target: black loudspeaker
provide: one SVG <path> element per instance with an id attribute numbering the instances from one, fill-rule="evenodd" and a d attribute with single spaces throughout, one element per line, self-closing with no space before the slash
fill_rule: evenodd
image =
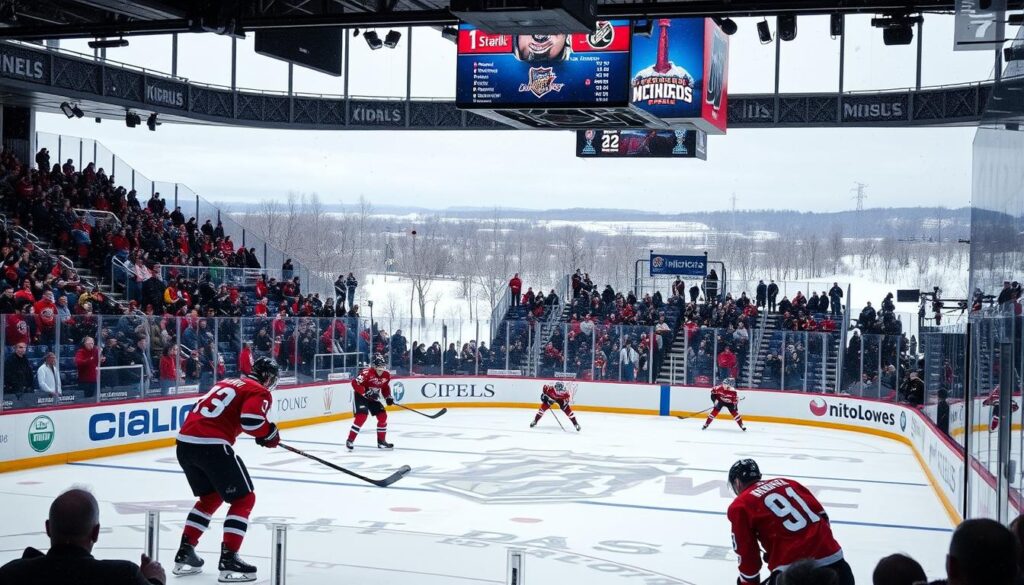
<path id="1" fill-rule="evenodd" d="M 334 76 L 342 76 L 342 46 L 344 29 L 340 27 L 317 27 L 313 28 L 299 28 L 259 30 L 255 34 L 255 49 L 256 53 L 288 62 Z"/>
<path id="2" fill-rule="evenodd" d="M 918 303 L 920 300 L 920 289 L 898 289 L 896 293 L 896 301 L 899 302 Z"/>

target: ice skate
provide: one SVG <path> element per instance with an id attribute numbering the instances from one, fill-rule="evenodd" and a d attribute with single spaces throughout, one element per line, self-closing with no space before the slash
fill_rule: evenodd
<path id="1" fill-rule="evenodd" d="M 256 567 L 245 562 L 240 559 L 237 552 L 231 551 L 222 545 L 222 550 L 218 566 L 220 573 L 218 581 L 222 583 L 227 583 L 250 582 L 256 580 Z"/>
<path id="2" fill-rule="evenodd" d="M 187 540 L 183 538 L 174 559 L 174 566 L 172 573 L 179 576 L 192 575 L 200 573 L 204 564 L 204 560 L 198 557 L 193 546 L 189 544 Z"/>

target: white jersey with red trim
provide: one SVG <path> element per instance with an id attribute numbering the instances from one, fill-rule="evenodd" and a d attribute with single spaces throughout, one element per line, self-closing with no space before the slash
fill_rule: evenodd
<path id="1" fill-rule="evenodd" d="M 267 414 L 272 403 L 270 391 L 254 380 L 247 378 L 240 379 L 225 379 L 214 385 L 209 392 L 199 399 L 182 426 L 177 439 L 183 442 L 201 444 L 220 444 L 233 445 L 238 436 L 243 432 L 256 437 L 265 437 L 270 430 Z"/>

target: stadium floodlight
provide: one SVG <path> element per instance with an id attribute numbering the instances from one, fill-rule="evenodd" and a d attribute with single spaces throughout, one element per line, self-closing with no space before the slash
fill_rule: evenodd
<path id="1" fill-rule="evenodd" d="M 129 110 L 130 111 L 126 111 L 125 120 L 126 126 L 130 128 L 134 128 L 141 123 L 141 117 L 137 114 Z"/>
<path id="2" fill-rule="evenodd" d="M 386 35 L 383 44 L 387 47 L 392 49 L 396 48 L 399 41 L 401 37 L 401 33 L 394 30 L 390 30 Z"/>
<path id="3" fill-rule="evenodd" d="M 713 21 L 720 27 L 725 34 L 730 36 L 736 33 L 738 29 L 736 22 L 730 18 L 713 17 Z"/>
<path id="4" fill-rule="evenodd" d="M 71 104 L 65 101 L 60 104 L 60 110 L 65 114 L 68 119 L 73 118 L 75 115 Z"/>
<path id="5" fill-rule="evenodd" d="M 1007 62 L 1019 61 L 1024 60 L 1024 45 L 1020 46 L 1011 46 L 1005 47 L 1003 51 L 1004 61 Z"/>
<path id="6" fill-rule="evenodd" d="M 383 42 L 375 31 L 366 31 L 363 36 L 371 50 L 375 50 L 379 49 L 383 47 Z"/>
<path id="7" fill-rule="evenodd" d="M 779 38 L 783 41 L 794 41 L 797 35 L 797 18 L 795 14 L 778 15 L 777 25 Z"/>
<path id="8" fill-rule="evenodd" d="M 921 15 L 913 16 L 903 14 L 871 19 L 871 26 L 883 29 L 883 43 L 888 46 L 901 45 L 909 45 L 913 40 L 913 26 L 922 22 L 923 19 Z"/>
<path id="9" fill-rule="evenodd" d="M 844 31 L 844 16 L 841 14 L 832 14 L 830 18 L 830 34 L 833 39 L 842 36 Z"/>
<path id="10" fill-rule="evenodd" d="M 355 28 L 354 30 L 353 28 L 353 35 L 352 33 L 353 38 L 357 38 L 360 34 L 360 30 L 359 28 Z"/>
<path id="11" fill-rule="evenodd" d="M 455 43 L 457 43 L 458 39 L 458 30 L 456 27 L 452 27 L 442 27 L 441 34 L 443 38 Z"/>
<path id="12" fill-rule="evenodd" d="M 122 38 L 117 39 L 98 39 L 88 42 L 89 48 L 96 49 L 120 48 L 129 46 L 129 40 Z"/>
<path id="13" fill-rule="evenodd" d="M 653 22 L 649 19 L 645 19 L 642 23 L 638 23 L 634 25 L 634 34 L 645 37 L 650 37 L 653 29 Z"/>
<path id="14" fill-rule="evenodd" d="M 84 113 L 77 104 L 72 104 L 71 109 L 72 112 L 76 118 L 80 118 L 84 117 Z"/>
<path id="15" fill-rule="evenodd" d="M 151 113 L 147 120 L 147 125 L 150 131 L 155 131 L 157 126 L 159 123 L 157 120 L 157 113 L 153 112 L 155 113 Z"/>
<path id="16" fill-rule="evenodd" d="M 757 30 L 759 39 L 762 44 L 768 44 L 772 42 L 772 37 L 768 22 L 764 19 L 756 25 Z"/>

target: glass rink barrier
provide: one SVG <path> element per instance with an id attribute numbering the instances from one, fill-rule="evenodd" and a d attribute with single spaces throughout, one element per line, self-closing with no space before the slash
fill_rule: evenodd
<path id="1" fill-rule="evenodd" d="M 710 387 L 732 377 L 737 388 L 778 389 L 815 393 L 832 393 L 889 401 L 919 400 L 930 404 L 939 399 L 938 383 L 946 384 L 947 398 L 954 398 L 963 384 L 963 343 L 922 334 L 920 351 L 903 336 L 865 335 L 829 332 L 700 327 L 688 322 L 673 328 L 663 321 L 653 325 L 604 324 L 588 321 L 503 320 L 493 326 L 490 321 L 385 317 L 371 321 L 365 317 L 290 316 L 284 313 L 240 316 L 158 316 L 139 311 L 117 316 L 95 314 L 89 299 L 67 299 L 53 318 L 29 313 L 0 315 L 0 337 L 3 410 L 38 408 L 85 402 L 111 402 L 172 395 L 206 393 L 217 379 L 247 374 L 256 358 L 269 357 L 280 366 L 282 386 L 352 378 L 378 353 L 395 376 L 510 376 Z M 908 394 L 907 384 L 918 378 L 929 381 L 926 397 Z"/>

